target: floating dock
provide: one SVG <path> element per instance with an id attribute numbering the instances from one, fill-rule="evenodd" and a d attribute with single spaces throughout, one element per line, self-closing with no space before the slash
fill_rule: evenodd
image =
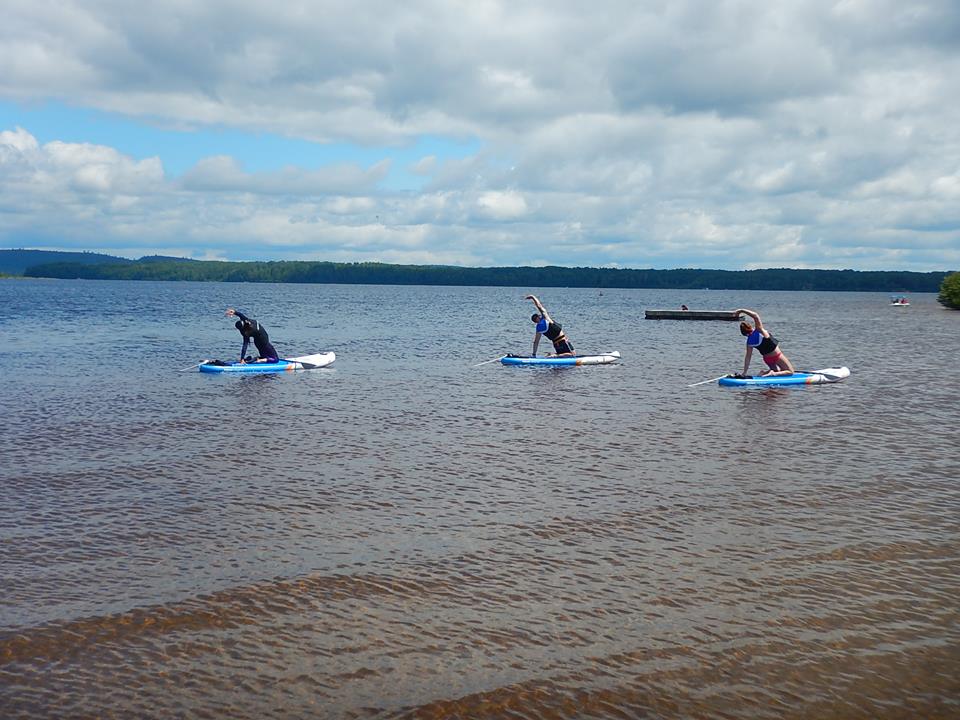
<path id="1" fill-rule="evenodd" d="M 734 321 L 738 320 L 740 316 L 736 313 L 732 311 L 706 310 L 645 310 L 645 319 L 662 320 L 719 320 Z"/>

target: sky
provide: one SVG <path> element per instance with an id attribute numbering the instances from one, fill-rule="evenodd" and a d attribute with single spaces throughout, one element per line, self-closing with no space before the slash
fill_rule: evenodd
<path id="1" fill-rule="evenodd" d="M 477 0 L 333 1 L 184 0 L 134 4 L 126 0 L 0 0 L 0 247 L 99 251 L 132 258 L 153 254 L 224 260 L 317 260 L 482 266 L 545 265 L 638 268 L 836 268 L 931 271 L 960 269 L 960 3 L 955 0 L 593 0 Z"/>

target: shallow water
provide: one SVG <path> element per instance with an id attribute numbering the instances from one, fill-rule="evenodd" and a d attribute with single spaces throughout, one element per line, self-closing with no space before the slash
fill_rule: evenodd
<path id="1" fill-rule="evenodd" d="M 932 295 L 915 295 L 909 308 L 891 308 L 884 294 L 544 289 L 538 294 L 581 352 L 619 349 L 619 365 L 558 369 L 473 365 L 532 345 L 530 289 L 31 281 L 0 281 L 0 385 L 5 421 L 0 432 L 0 713 L 3 717 L 694 718 L 960 717 L 960 462 L 957 457 L 960 314 L 941 309 Z M 794 389 L 732 389 L 689 384 L 741 369 L 742 339 L 733 323 L 644 321 L 643 309 L 680 307 L 699 309 L 756 308 L 799 369 L 848 365 L 854 374 L 842 384 Z M 246 377 L 177 372 L 207 357 L 232 358 L 240 339 L 222 310 L 237 306 L 263 322 L 282 355 L 335 350 L 335 365 L 312 372 Z"/>

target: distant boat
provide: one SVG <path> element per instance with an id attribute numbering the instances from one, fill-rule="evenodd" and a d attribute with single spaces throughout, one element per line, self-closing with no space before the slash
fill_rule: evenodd
<path id="1" fill-rule="evenodd" d="M 903 307 L 911 305 L 910 304 L 909 300 L 904 296 L 895 296 L 891 298 L 891 306 Z"/>

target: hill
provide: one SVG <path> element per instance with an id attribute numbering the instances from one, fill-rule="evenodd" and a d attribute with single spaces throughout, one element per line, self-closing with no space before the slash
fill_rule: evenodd
<path id="1" fill-rule="evenodd" d="M 27 268 L 41 264 L 57 262 L 77 263 L 86 265 L 112 263 L 117 264 L 134 262 L 128 259 L 99 253 L 11 249 L 0 249 L 0 272 L 15 275 L 22 275 Z"/>

